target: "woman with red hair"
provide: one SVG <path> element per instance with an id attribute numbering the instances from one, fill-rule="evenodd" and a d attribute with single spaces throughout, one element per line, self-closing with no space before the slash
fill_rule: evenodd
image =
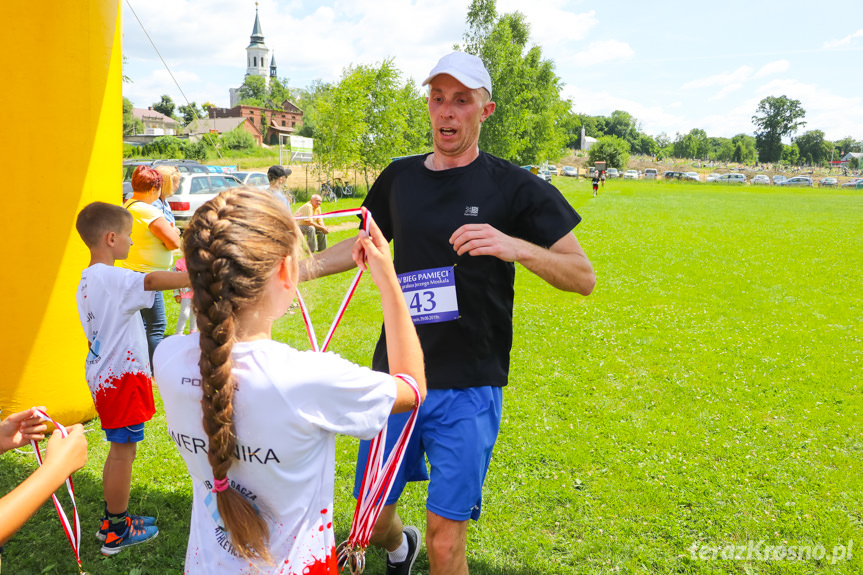
<path id="1" fill-rule="evenodd" d="M 153 203 L 161 197 L 163 183 L 163 177 L 156 169 L 141 165 L 136 168 L 131 179 L 133 196 L 123 204 L 133 214 L 132 245 L 128 258 L 121 264 L 126 268 L 145 273 L 168 270 L 173 262 L 173 251 L 179 248 L 181 244 L 180 236 L 176 228 Z M 151 367 L 153 352 L 163 338 L 167 323 L 162 292 L 156 292 L 155 302 L 150 309 L 141 310 L 147 336 Z"/>

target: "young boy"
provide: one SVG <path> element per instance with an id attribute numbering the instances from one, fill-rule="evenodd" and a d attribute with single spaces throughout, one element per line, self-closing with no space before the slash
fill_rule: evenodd
<path id="1" fill-rule="evenodd" d="M 159 535 L 154 518 L 130 515 L 127 510 L 137 442 L 143 441 L 145 424 L 155 413 L 146 336 L 139 310 L 153 305 L 155 291 L 189 287 L 188 274 L 173 272 L 153 272 L 146 274 L 114 266 L 116 260 L 126 259 L 131 246 L 132 216 L 124 207 L 95 201 L 87 206 L 78 214 L 76 229 L 91 253 L 89 266 L 83 270 L 77 293 L 77 304 L 81 323 L 88 341 L 89 351 L 86 361 L 86 378 L 107 439 L 111 445 L 103 470 L 103 486 L 105 513 L 96 537 L 105 542 L 101 550 L 104 555 L 114 555 L 126 547 L 147 541 Z"/>

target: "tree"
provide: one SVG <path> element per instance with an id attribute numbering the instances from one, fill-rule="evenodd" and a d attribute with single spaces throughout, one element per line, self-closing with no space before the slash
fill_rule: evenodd
<path id="1" fill-rule="evenodd" d="M 784 146 L 781 155 L 780 160 L 783 164 L 794 165 L 798 163 L 800 156 L 799 146 L 795 143 L 793 143 L 789 146 Z"/>
<path id="2" fill-rule="evenodd" d="M 264 107 L 269 94 L 267 86 L 267 82 L 264 77 L 255 75 L 250 75 L 245 77 L 243 84 L 239 87 L 238 92 L 239 104 L 260 107 Z"/>
<path id="3" fill-rule="evenodd" d="M 251 133 L 247 132 L 241 125 L 232 130 L 223 134 L 220 139 L 221 145 L 232 150 L 245 150 L 255 148 L 255 140 Z"/>
<path id="4" fill-rule="evenodd" d="M 201 119 L 208 116 L 203 111 L 198 108 L 195 102 L 190 102 L 189 105 L 182 105 L 178 108 L 183 120 L 185 126 L 197 119 Z"/>
<path id="5" fill-rule="evenodd" d="M 161 113 L 173 119 L 174 115 L 175 105 L 173 101 L 170 96 L 166 95 L 161 95 L 161 101 L 153 104 L 152 106 L 153 110 Z"/>
<path id="6" fill-rule="evenodd" d="M 853 152 L 861 152 L 863 144 L 860 140 L 856 140 L 850 136 L 846 136 L 846 137 L 835 142 L 835 146 L 837 155 L 842 155 Z"/>
<path id="7" fill-rule="evenodd" d="M 756 138 L 745 134 L 738 134 L 732 138 L 731 142 L 734 147 L 734 152 L 731 159 L 735 162 L 746 164 L 754 164 L 758 159 L 758 154 L 756 146 Z"/>
<path id="8" fill-rule="evenodd" d="M 782 138 L 791 135 L 807 123 L 800 120 L 806 116 L 799 100 L 789 99 L 784 95 L 779 97 L 770 96 L 761 100 L 752 119 L 753 123 L 757 128 L 755 132 L 756 138 L 756 144 L 760 160 L 764 162 L 774 162 L 780 159 L 782 151 Z"/>
<path id="9" fill-rule="evenodd" d="M 811 158 L 811 165 L 820 165 L 830 159 L 831 152 L 833 151 L 833 144 L 824 140 L 824 132 L 820 130 L 808 131 L 794 139 L 794 143 L 798 146 L 801 157 Z"/>
<path id="10" fill-rule="evenodd" d="M 133 112 L 133 103 L 127 98 L 123 96 L 123 135 L 129 135 L 143 133 L 144 130 L 142 121 L 134 117 Z"/>
<path id="11" fill-rule="evenodd" d="M 592 164 L 598 161 L 606 161 L 608 167 L 613 167 L 619 170 L 624 170 L 628 164 L 630 147 L 628 142 L 616 136 L 602 136 L 596 143 L 592 145 L 588 153 L 590 163 Z"/>
<path id="12" fill-rule="evenodd" d="M 704 130 L 698 129 L 692 129 L 689 134 L 682 136 L 678 133 L 675 141 L 673 145 L 673 156 L 680 158 L 706 158 L 710 152 L 710 143 Z"/>
<path id="13" fill-rule="evenodd" d="M 572 104 L 560 98 L 561 82 L 554 72 L 553 62 L 542 57 L 541 49 L 536 46 L 528 47 L 529 27 L 524 15 L 518 12 L 497 15 L 495 0 L 472 0 L 468 10 L 463 50 L 482 58 L 492 80 L 493 98 L 497 105 L 496 111 L 482 126 L 479 143 L 481 149 L 519 164 L 536 163 L 558 156 L 563 148 L 565 118 Z"/>

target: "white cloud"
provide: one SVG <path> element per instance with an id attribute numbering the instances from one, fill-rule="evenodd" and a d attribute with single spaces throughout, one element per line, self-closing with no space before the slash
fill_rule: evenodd
<path id="1" fill-rule="evenodd" d="M 668 113 L 660 106 L 648 106 L 633 100 L 616 96 L 607 92 L 599 92 L 589 87 L 567 86 L 563 89 L 563 96 L 571 99 L 573 103 L 573 110 L 581 114 L 610 116 L 613 111 L 620 110 L 628 112 L 640 122 L 642 128 L 646 133 L 656 135 L 664 131 L 669 133 L 683 129 L 686 124 L 685 119 L 681 116 Z"/>
<path id="2" fill-rule="evenodd" d="M 823 45 L 824 49 L 832 49 L 848 47 L 856 44 L 856 38 L 863 38 L 863 28 L 843 38 L 838 40 L 825 41 Z"/>
<path id="3" fill-rule="evenodd" d="M 735 84 L 731 84 L 723 87 L 716 95 L 711 98 L 711 100 L 719 100 L 723 99 L 730 94 L 740 89 L 743 86 L 740 82 Z"/>
<path id="4" fill-rule="evenodd" d="M 765 65 L 754 74 L 753 78 L 760 78 L 774 74 L 780 73 L 786 71 L 790 68 L 790 62 L 787 60 L 777 60 L 779 61 L 772 62 Z"/>
<path id="5" fill-rule="evenodd" d="M 630 58 L 635 54 L 629 44 L 615 40 L 604 40 L 606 41 L 591 42 L 586 50 L 576 53 L 570 58 L 570 62 L 575 65 L 583 67 L 592 66 L 615 60 L 624 60 Z"/>
<path id="6" fill-rule="evenodd" d="M 741 83 L 751 76 L 753 69 L 745 65 L 733 71 L 729 72 L 724 72 L 711 76 L 694 80 L 683 85 L 683 89 L 687 90 L 707 87 L 720 86 L 724 86 Z"/>

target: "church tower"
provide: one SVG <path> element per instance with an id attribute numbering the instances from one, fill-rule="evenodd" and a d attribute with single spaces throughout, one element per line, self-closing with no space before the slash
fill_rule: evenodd
<path id="1" fill-rule="evenodd" d="M 273 53 L 270 64 L 270 78 L 273 79 L 277 79 L 277 69 L 275 57 L 274 52 Z"/>
<path id="2" fill-rule="evenodd" d="M 259 19 L 257 3 L 256 4 L 256 14 L 250 45 L 246 48 L 247 54 L 247 67 L 246 76 L 262 76 L 269 85 L 270 70 L 268 65 L 269 55 L 269 51 L 264 42 L 264 38 Z"/>

